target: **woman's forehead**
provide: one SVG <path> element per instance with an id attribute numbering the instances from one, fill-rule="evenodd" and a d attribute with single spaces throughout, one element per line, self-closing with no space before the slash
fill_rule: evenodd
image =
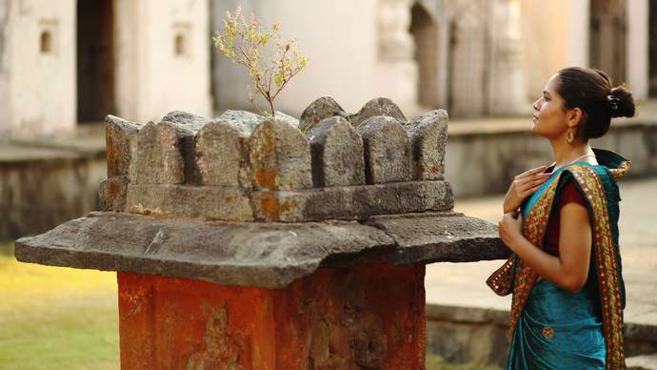
<path id="1" fill-rule="evenodd" d="M 553 75 L 547 82 L 544 88 L 544 92 L 548 92 L 551 95 L 558 95 L 558 88 L 559 80 L 558 75 Z"/>

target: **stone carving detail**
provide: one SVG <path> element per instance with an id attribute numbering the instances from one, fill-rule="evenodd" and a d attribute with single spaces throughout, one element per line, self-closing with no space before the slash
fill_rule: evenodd
<path id="1" fill-rule="evenodd" d="M 299 129 L 304 132 L 308 132 L 322 120 L 336 116 L 347 117 L 347 113 L 343 109 L 332 97 L 322 97 L 317 99 L 305 109 L 300 118 Z"/>
<path id="2" fill-rule="evenodd" d="M 399 123 L 404 124 L 407 120 L 399 107 L 388 98 L 376 98 L 367 102 L 358 113 L 350 116 L 349 119 L 355 127 L 359 127 L 365 121 L 370 118 L 377 116 L 384 116 L 396 119 Z"/>
<path id="3" fill-rule="evenodd" d="M 253 176 L 254 188 L 258 189 L 279 190 L 305 189 L 311 187 L 310 154 L 309 145 L 306 139 L 300 131 L 280 120 L 267 119 L 257 126 L 251 135 L 252 143 L 250 156 L 253 169 Z"/>
<path id="4" fill-rule="evenodd" d="M 194 149 L 194 163 L 195 169 L 194 173 L 198 174 L 198 184 L 213 186 L 241 186 L 240 175 L 246 169 L 247 164 L 244 154 L 248 151 L 247 140 L 248 136 L 233 125 L 225 122 L 209 122 L 196 134 Z"/>
<path id="5" fill-rule="evenodd" d="M 452 192 L 448 183 L 443 181 L 445 144 L 447 137 L 447 114 L 443 111 L 431 112 L 409 123 L 396 105 L 388 99 L 378 98 L 370 101 L 356 114 L 347 114 L 331 97 L 316 100 L 306 111 L 300 122 L 279 112 L 274 120 L 244 112 L 229 111 L 214 120 L 180 111 L 170 112 L 161 122 L 145 124 L 130 122 L 111 116 L 107 116 L 108 179 L 101 184 L 100 194 L 102 210 L 109 211 L 189 217 L 210 220 L 300 222 L 332 219 L 361 220 L 375 215 L 450 210 L 453 206 Z M 298 129 L 297 124 L 310 130 L 306 136 Z"/>
<path id="6" fill-rule="evenodd" d="M 406 182 L 411 180 L 411 170 L 410 141 L 401 124 L 396 120 L 390 117 L 380 116 L 376 116 L 366 120 L 359 128 L 365 147 L 366 177 L 368 184 L 379 184 L 395 182 Z"/>
<path id="7" fill-rule="evenodd" d="M 360 185 L 365 185 L 365 168 L 363 146 L 363 142 L 358 133 L 348 121 L 339 116 L 322 120 L 309 134 L 312 157 L 312 165 L 314 186 L 321 187 Z"/>
<path id="8" fill-rule="evenodd" d="M 419 180 L 442 180 L 444 172 L 445 162 L 444 154 L 446 149 L 447 139 L 447 130 L 448 116 L 446 110 L 435 110 L 421 116 L 404 127 L 411 138 L 413 151 L 413 163 L 414 177 Z"/>
<path id="9" fill-rule="evenodd" d="M 127 121 L 109 114 L 106 119 L 106 141 L 108 174 L 108 178 L 101 183 L 99 193 L 100 205 L 103 210 L 120 212 L 124 210 L 127 187 L 129 183 L 135 179 L 135 172 L 132 159 L 137 149 L 137 135 L 144 124 Z"/>

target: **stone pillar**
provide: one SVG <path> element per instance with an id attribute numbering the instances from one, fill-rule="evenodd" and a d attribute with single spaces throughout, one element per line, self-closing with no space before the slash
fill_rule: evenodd
<path id="1" fill-rule="evenodd" d="M 443 2 L 439 2 L 435 5 L 437 9 L 435 13 L 438 31 L 438 96 L 437 105 L 440 107 L 448 107 L 449 97 L 450 92 L 449 85 L 449 76 L 450 72 L 448 67 L 450 62 L 451 50 L 450 41 L 452 36 L 451 32 L 449 12 L 449 7 Z"/>
<path id="2" fill-rule="evenodd" d="M 411 21 L 411 6 L 413 5 L 411 0 L 381 0 L 378 6 L 378 57 L 376 90 L 383 96 L 387 96 L 396 101 L 406 110 L 415 112 L 419 109 L 417 101 L 418 97 L 417 89 L 418 81 L 418 66 L 414 59 L 414 44 L 412 36 L 409 32 Z"/>
<path id="3" fill-rule="evenodd" d="M 649 68 L 649 17 L 650 13 L 649 4 L 649 0 L 629 0 L 627 3 L 627 23 L 628 29 L 626 34 L 627 38 L 626 68 L 627 84 L 632 91 L 635 99 L 643 100 L 648 98 L 650 73 Z M 622 81 L 615 81 L 619 83 Z"/>
<path id="4" fill-rule="evenodd" d="M 269 289 L 258 287 L 231 287 L 203 281 L 129 273 L 118 273 L 121 363 L 121 369 L 308 369 L 350 369 L 365 368 L 388 369 L 418 369 L 423 367 L 425 350 L 424 265 L 397 266 L 386 264 L 372 263 L 341 269 L 320 269 L 310 276 L 298 279 L 282 289 Z"/>
<path id="5" fill-rule="evenodd" d="M 590 53 L 590 43 L 589 39 L 590 35 L 590 0 L 567 0 L 562 2 L 564 3 L 564 9 L 567 19 L 567 24 L 566 26 L 568 31 L 566 37 L 567 55 L 566 62 L 568 66 L 580 66 L 585 67 L 589 65 Z"/>
<path id="6" fill-rule="evenodd" d="M 101 186 L 102 211 L 65 223 L 45 234 L 16 241 L 16 257 L 23 262 L 118 271 L 121 363 L 123 369 L 229 368 L 234 369 L 423 369 L 426 347 L 424 299 L 424 264 L 437 261 L 460 261 L 503 258 L 507 253 L 491 224 L 453 212 L 453 192 L 444 178 L 444 158 L 447 135 L 447 113 L 433 110 L 410 123 L 392 100 L 380 98 L 369 101 L 357 114 L 346 114 L 332 98 L 322 98 L 310 104 L 299 121 L 266 118 L 247 113 L 228 112 L 213 121 L 185 112 L 171 112 L 158 123 L 136 123 L 109 116 L 107 122 L 108 178 Z M 295 126 L 305 127 L 306 135 Z"/>
<path id="7" fill-rule="evenodd" d="M 487 38 L 488 23 L 490 22 L 490 1 L 475 0 L 477 1 L 467 1 L 454 2 L 452 6 L 452 15 L 453 29 L 451 48 L 450 73 L 450 114 L 461 116 L 480 116 L 486 114 L 487 104 L 486 97 L 488 93 L 487 84 L 486 67 L 488 63 L 489 53 Z"/>
<path id="8" fill-rule="evenodd" d="M 520 9 L 519 1 L 504 1 L 492 1 L 490 31 L 491 39 L 491 56 L 489 66 L 490 73 L 488 89 L 488 113 L 492 115 L 509 115 L 526 113 L 531 111 L 531 106 L 527 96 L 525 74 L 522 63 L 523 53 L 523 43 L 521 38 Z"/>

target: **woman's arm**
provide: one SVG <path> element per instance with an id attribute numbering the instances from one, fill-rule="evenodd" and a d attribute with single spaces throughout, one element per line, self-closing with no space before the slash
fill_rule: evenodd
<path id="1" fill-rule="evenodd" d="M 522 234 L 521 229 L 522 221 L 520 217 L 516 219 L 509 213 L 505 214 L 503 218 L 499 223 L 499 235 L 503 242 L 519 256 L 530 267 L 542 277 L 564 289 L 576 293 L 583 287 L 587 280 L 590 267 L 590 262 L 592 239 L 592 232 L 587 210 L 583 205 L 576 203 L 567 203 L 561 208 L 560 213 L 559 257 L 553 256 L 530 243 Z"/>

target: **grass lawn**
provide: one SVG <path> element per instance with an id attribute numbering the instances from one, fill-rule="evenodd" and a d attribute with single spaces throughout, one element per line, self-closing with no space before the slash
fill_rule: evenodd
<path id="1" fill-rule="evenodd" d="M 115 273 L 52 267 L 17 262 L 13 257 L 9 245 L 0 245 L 0 369 L 18 369 L 23 370 L 36 369 L 119 369 L 117 289 Z"/>

